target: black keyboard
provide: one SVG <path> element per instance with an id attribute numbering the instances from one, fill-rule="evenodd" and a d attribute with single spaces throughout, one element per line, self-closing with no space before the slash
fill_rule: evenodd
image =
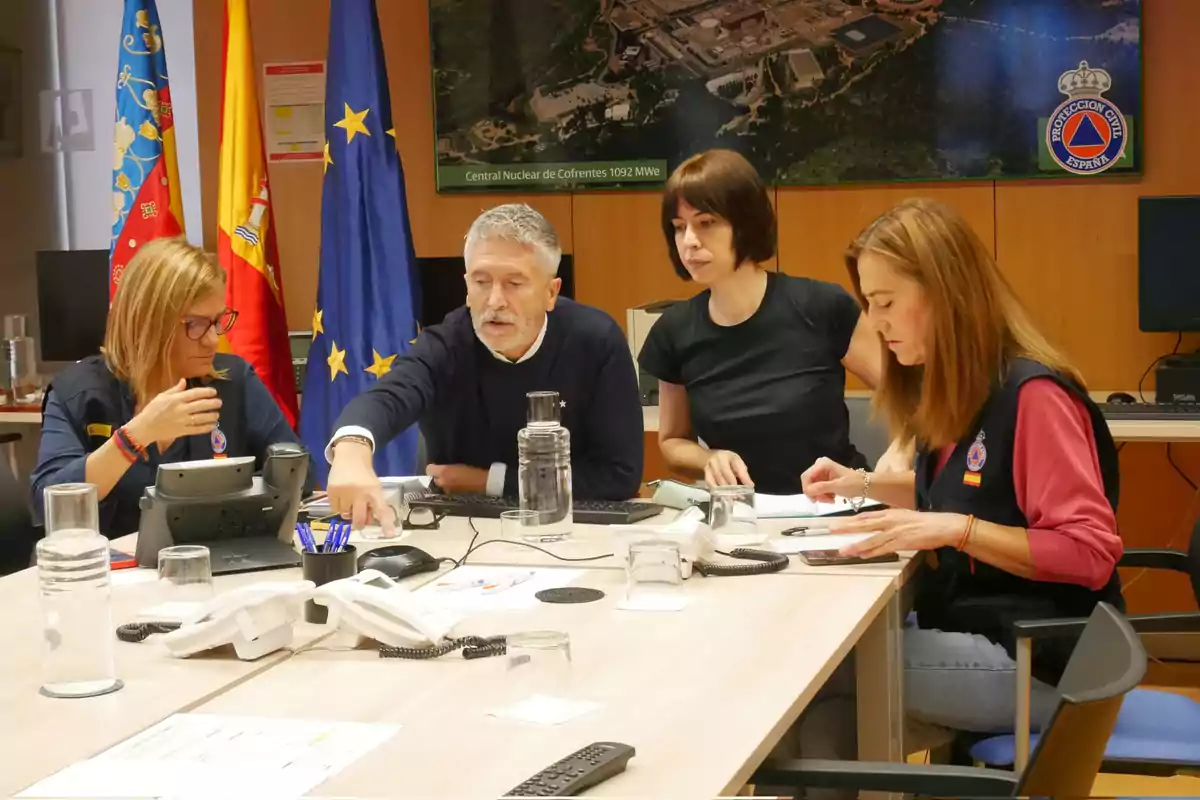
<path id="1" fill-rule="evenodd" d="M 1149 420 L 1200 421 L 1200 403 L 1103 403 L 1098 406 L 1107 420 Z"/>
<path id="2" fill-rule="evenodd" d="M 478 494 L 462 494 L 450 495 L 428 494 L 423 496 L 407 498 L 410 508 L 424 507 L 449 516 L 466 516 L 482 518 L 499 518 L 503 511 L 519 509 L 519 500 L 513 497 L 501 497 Z M 654 503 L 630 501 L 575 500 L 573 504 L 573 521 L 582 524 L 631 524 L 656 515 L 662 511 L 662 507 Z"/>

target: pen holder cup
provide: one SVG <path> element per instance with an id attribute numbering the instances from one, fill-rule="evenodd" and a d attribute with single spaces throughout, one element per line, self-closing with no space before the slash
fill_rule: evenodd
<path id="1" fill-rule="evenodd" d="M 301 552 L 303 580 L 311 581 L 317 586 L 357 575 L 357 549 L 352 545 L 347 545 L 338 552 L 326 553 L 320 551 L 321 545 L 316 553 Z M 305 621 L 314 624 L 325 624 L 327 620 L 328 608 L 311 600 L 305 602 L 304 615 Z"/>

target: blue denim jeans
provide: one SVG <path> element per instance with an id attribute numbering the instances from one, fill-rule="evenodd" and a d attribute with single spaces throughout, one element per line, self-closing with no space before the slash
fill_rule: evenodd
<path id="1" fill-rule="evenodd" d="M 1016 663 L 1003 648 L 980 635 L 920 629 L 911 620 L 904 630 L 905 696 L 906 717 L 916 725 L 909 725 L 905 745 L 909 752 L 935 745 L 920 733 L 923 728 L 926 735 L 937 728 L 982 733 L 1004 733 L 1013 731 L 1016 708 Z M 1057 689 L 1034 678 L 1031 685 L 1031 730 L 1036 733 L 1049 721 L 1058 701 Z"/>

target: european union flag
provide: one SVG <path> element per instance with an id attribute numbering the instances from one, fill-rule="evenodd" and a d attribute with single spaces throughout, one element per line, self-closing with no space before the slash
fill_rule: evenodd
<path id="1" fill-rule="evenodd" d="M 326 93 L 326 135 L 318 296 L 301 406 L 301 438 L 314 454 L 323 453 L 338 415 L 350 400 L 384 377 L 418 334 L 416 311 L 419 306 L 419 290 L 402 167 L 395 142 L 385 61 L 374 0 L 339 0 L 331 4 Z M 417 426 L 390 442 L 376 442 L 375 469 L 380 476 L 412 474 L 415 466 Z M 319 484 L 324 487 L 329 469 L 323 457 L 316 455 Z"/>

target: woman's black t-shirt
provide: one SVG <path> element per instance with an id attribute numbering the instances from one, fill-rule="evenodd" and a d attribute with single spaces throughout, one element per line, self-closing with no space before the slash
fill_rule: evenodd
<path id="1" fill-rule="evenodd" d="M 733 450 L 744 460 L 758 492 L 787 494 L 801 492 L 800 475 L 822 455 L 854 469 L 867 464 L 849 441 L 849 420 L 844 398 L 846 373 L 842 364 L 861 310 L 850 294 L 837 284 L 769 272 L 765 295 L 755 314 L 733 327 L 714 324 L 708 310 L 710 290 L 668 308 L 650 330 L 639 357 L 640 367 L 659 380 L 686 387 L 694 432 L 711 449 Z"/>

